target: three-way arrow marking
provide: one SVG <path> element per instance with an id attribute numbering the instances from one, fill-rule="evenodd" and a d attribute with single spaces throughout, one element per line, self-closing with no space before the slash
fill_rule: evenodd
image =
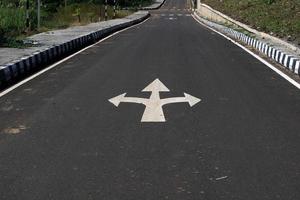
<path id="1" fill-rule="evenodd" d="M 202 100 L 186 93 L 184 93 L 184 97 L 173 97 L 169 98 L 161 99 L 159 93 L 162 92 L 167 92 L 171 91 L 158 79 L 155 79 L 155 80 L 142 90 L 142 92 L 151 92 L 151 95 L 149 99 L 145 98 L 131 97 L 126 97 L 126 93 L 117 96 L 110 99 L 108 100 L 117 107 L 118 107 L 121 102 L 132 103 L 142 104 L 146 106 L 144 113 L 142 117 L 141 122 L 166 122 L 162 107 L 167 104 L 178 103 L 185 103 L 183 102 L 189 103 L 190 107 L 194 106 L 196 104 Z"/>

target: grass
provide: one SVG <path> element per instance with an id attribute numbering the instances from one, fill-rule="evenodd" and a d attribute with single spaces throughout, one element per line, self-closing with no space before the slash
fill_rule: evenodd
<path id="1" fill-rule="evenodd" d="M 26 29 L 24 21 L 25 17 L 25 11 L 22 9 L 1 8 L 0 8 L 0 45 L 3 44 L 10 44 L 13 46 L 18 46 L 18 41 L 14 40 L 17 35 L 21 35 L 24 31 Z"/>
<path id="2" fill-rule="evenodd" d="M 286 39 L 300 45 L 300 0 L 238 0 L 202 0 L 202 3 L 209 5 L 215 9 L 228 15 L 237 20 L 249 25 L 254 28 L 261 31 L 269 33 L 278 37 Z"/>
<path id="3" fill-rule="evenodd" d="M 97 22 L 105 20 L 104 15 L 104 6 L 102 5 L 84 4 L 77 4 L 69 6 L 60 8 L 59 8 L 57 12 L 53 15 L 43 17 L 45 18 L 42 24 L 42 28 L 48 28 L 52 29 L 65 28 L 71 26 L 81 25 L 85 25 L 89 23 Z M 121 18 L 126 16 L 133 13 L 131 12 L 133 11 L 118 10 L 116 14 L 116 18 Z M 108 19 L 112 19 L 113 17 L 113 7 L 109 6 L 108 9 Z"/>

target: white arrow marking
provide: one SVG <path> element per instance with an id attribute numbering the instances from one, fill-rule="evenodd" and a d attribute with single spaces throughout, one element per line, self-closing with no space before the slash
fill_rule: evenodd
<path id="1" fill-rule="evenodd" d="M 126 93 L 124 93 L 120 95 L 110 99 L 108 100 L 117 107 L 118 107 L 118 106 L 121 102 L 134 103 L 141 104 L 145 104 L 149 99 L 142 98 L 132 97 L 125 97 Z"/>
<path id="2" fill-rule="evenodd" d="M 142 92 L 167 92 L 171 91 L 158 79 L 155 79 L 155 80 L 142 90 Z"/>
<path id="3" fill-rule="evenodd" d="M 161 101 L 161 105 L 171 104 L 174 103 L 178 103 L 185 102 L 189 103 L 190 107 L 194 106 L 196 104 L 202 100 L 186 93 L 184 93 L 184 96 L 186 97 L 177 97 L 162 99 Z"/>
<path id="4" fill-rule="evenodd" d="M 124 93 L 113 98 L 109 99 L 109 101 L 117 107 L 118 107 L 121 102 L 131 103 L 144 104 L 146 107 L 144 113 L 142 117 L 141 122 L 166 122 L 162 107 L 167 104 L 187 102 L 190 106 L 190 108 L 202 100 L 186 93 L 184 93 L 184 97 L 175 97 L 163 99 L 160 99 L 160 97 L 159 93 L 162 92 L 167 92 L 171 91 L 158 79 L 156 79 L 144 89 L 143 88 L 142 92 L 151 92 L 151 95 L 149 99 L 144 98 L 132 97 L 125 97 L 127 93 Z"/>
<path id="5" fill-rule="evenodd" d="M 146 107 L 141 121 L 144 122 L 164 122 L 166 121 L 164 115 L 161 103 L 159 92 L 167 92 L 171 91 L 158 79 L 156 79 L 151 83 L 146 87 L 146 88 L 141 91 L 144 92 L 152 92 L 150 97 L 146 104 Z"/>

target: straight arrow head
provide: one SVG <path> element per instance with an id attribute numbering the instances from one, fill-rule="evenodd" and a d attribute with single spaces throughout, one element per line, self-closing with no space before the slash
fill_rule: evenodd
<path id="1" fill-rule="evenodd" d="M 202 100 L 186 93 L 184 93 L 184 95 L 190 106 L 191 107 L 200 102 Z"/>
<path id="2" fill-rule="evenodd" d="M 141 91 L 144 92 L 155 92 L 153 91 L 162 92 L 168 92 L 170 91 L 158 78 L 156 79 L 145 88 Z"/>
<path id="3" fill-rule="evenodd" d="M 118 106 L 124 98 L 126 94 L 127 93 L 122 93 L 124 94 L 119 95 L 108 100 L 110 102 L 116 106 L 117 108 Z"/>

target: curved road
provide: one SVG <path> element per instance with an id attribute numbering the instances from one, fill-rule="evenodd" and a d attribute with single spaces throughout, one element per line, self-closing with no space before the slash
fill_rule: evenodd
<path id="1" fill-rule="evenodd" d="M 150 19 L 144 23 L 122 32 L 94 46 L 0 98 L 0 200 L 65 200 L 160 200 L 164 199 L 177 200 L 300 200 L 299 182 L 300 166 L 299 144 L 300 126 L 300 93 L 298 89 L 234 44 L 197 23 L 191 16 L 188 2 L 183 0 L 168 0 L 160 10 L 153 11 Z M 152 98 L 184 97 L 183 92 L 202 99 L 191 108 L 187 102 L 165 105 L 162 109 L 167 122 L 153 123 L 142 123 L 141 119 L 145 108 L 143 104 L 121 103 L 117 108 L 107 100 L 126 92 L 126 97 L 138 97 L 149 98 L 150 92 L 140 92 L 157 77 L 167 88 L 153 86 L 149 88 L 170 90 Z"/>

